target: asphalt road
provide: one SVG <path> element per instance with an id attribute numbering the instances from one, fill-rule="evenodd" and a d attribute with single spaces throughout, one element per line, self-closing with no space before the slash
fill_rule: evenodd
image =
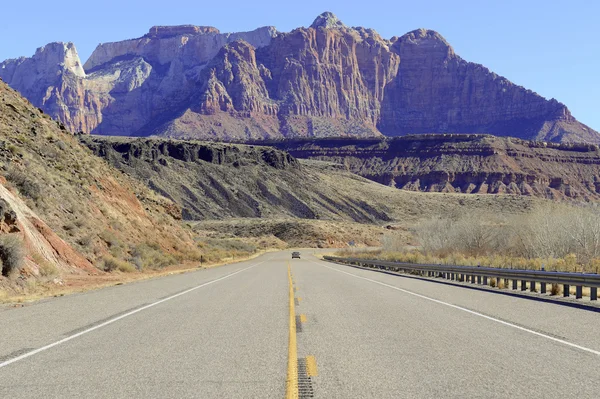
<path id="1" fill-rule="evenodd" d="M 600 313 L 407 277 L 400 277 L 318 261 L 305 250 L 301 260 L 292 260 L 289 251 L 267 254 L 250 261 L 44 301 L 20 308 L 0 308 L 0 398 L 285 398 L 289 332 L 289 305 L 288 262 L 296 285 L 296 313 L 302 321 L 297 334 L 298 357 L 315 356 L 318 374 L 301 383 L 302 390 L 312 388 L 315 398 L 507 398 L 555 397 L 596 398 L 600 396 Z"/>

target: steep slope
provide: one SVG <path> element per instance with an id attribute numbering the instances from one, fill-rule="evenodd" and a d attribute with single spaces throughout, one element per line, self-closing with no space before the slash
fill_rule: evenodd
<path id="1" fill-rule="evenodd" d="M 222 34 L 216 28 L 192 26 L 154 27 L 141 38 L 99 45 L 83 67 L 72 44 L 54 43 L 39 49 L 33 57 L 6 61 L 0 64 L 0 77 L 71 130 L 97 134 L 138 136 L 159 135 L 170 137 L 233 140 L 277 138 L 350 136 L 359 137 L 436 133 L 480 133 L 546 141 L 600 143 L 600 134 L 574 118 L 566 106 L 555 100 L 548 100 L 495 74 L 483 66 L 462 60 L 438 32 L 421 29 L 387 40 L 371 29 L 346 26 L 331 13 L 322 13 L 309 28 L 299 28 L 287 33 L 278 32 L 272 27 L 263 27 L 251 32 Z"/>
<path id="2" fill-rule="evenodd" d="M 386 95 L 382 105 L 383 113 L 379 127 L 384 134 L 391 136 L 420 133 L 488 133 L 500 136 L 509 136 L 527 139 L 554 141 L 598 142 L 598 133 L 576 121 L 572 116 L 566 106 L 553 99 L 549 101 L 531 91 L 516 85 L 490 71 L 481 65 L 468 62 L 457 56 L 451 46 L 437 32 L 421 29 L 409 33 L 397 39 L 392 39 L 392 48 L 402 61 L 396 78 L 386 89 Z"/>
<path id="3" fill-rule="evenodd" d="M 314 219 L 381 224 L 397 221 L 409 222 L 441 212 L 453 212 L 459 209 L 495 209 L 500 213 L 521 212 L 534 204 L 530 199 L 516 196 L 497 196 L 479 197 L 462 195 L 444 196 L 437 194 L 407 192 L 378 184 L 348 172 L 339 165 L 325 162 L 295 159 L 285 152 L 266 147 L 156 139 L 109 138 L 81 135 L 81 140 L 97 154 L 119 169 L 141 181 L 157 192 L 171 199 L 181 206 L 184 218 L 190 220 L 244 218 L 281 219 Z"/>
<path id="4" fill-rule="evenodd" d="M 350 139 L 301 140 L 271 143 L 274 147 L 285 150 L 296 157 L 334 162 L 345 166 L 348 170 L 383 184 L 408 190 L 432 192 L 450 192 L 492 194 L 512 194 L 554 199 L 600 200 L 600 151 L 598 145 L 582 144 L 556 144 L 482 135 L 421 135 L 390 139 L 355 140 Z"/>
<path id="5" fill-rule="evenodd" d="M 35 108 L 25 99 L 0 81 L 0 196 L 4 202 L 4 225 L 1 236 L 14 233 L 24 240 L 26 255 L 24 275 L 43 273 L 48 270 L 55 270 L 59 276 L 66 273 L 101 273 L 108 258 L 131 260 L 135 250 L 141 245 L 148 245 L 165 254 L 169 254 L 181 260 L 196 250 L 192 235 L 180 226 L 181 211 L 174 203 L 156 194 L 138 182 L 124 175 L 95 156 L 61 125 Z"/>

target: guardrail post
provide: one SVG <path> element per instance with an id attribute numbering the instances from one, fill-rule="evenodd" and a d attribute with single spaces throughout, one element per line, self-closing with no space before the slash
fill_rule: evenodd
<path id="1" fill-rule="evenodd" d="M 597 273 L 595 276 L 585 275 L 585 279 L 581 279 L 581 273 L 566 273 L 564 278 L 551 272 L 547 272 L 543 265 L 539 273 L 526 273 L 516 270 L 514 272 L 498 269 L 499 273 L 505 275 L 502 285 L 502 277 L 492 277 L 485 271 L 480 275 L 470 274 L 477 269 L 481 273 L 480 269 L 451 265 L 447 267 L 440 265 L 413 266 L 404 263 L 392 262 L 362 261 L 358 259 L 330 257 L 324 257 L 325 260 L 342 264 L 355 265 L 361 267 L 408 273 L 415 275 L 426 276 L 476 284 L 490 285 L 495 279 L 497 287 L 510 288 L 517 290 L 521 281 L 521 291 L 527 291 L 536 292 L 538 283 L 534 280 L 528 280 L 522 279 L 528 275 L 539 280 L 541 294 L 547 294 L 548 284 L 552 284 L 553 291 L 558 285 L 562 285 L 564 297 L 570 297 L 570 284 L 565 284 L 565 282 L 579 281 L 579 285 L 575 284 L 576 299 L 583 298 L 583 284 L 590 289 L 590 300 L 598 301 L 598 285 L 600 281 L 600 277 Z M 548 283 L 547 278 L 556 282 Z M 490 268 L 491 276 L 495 272 Z M 509 286 L 512 279 L 512 287 Z M 571 278 L 576 276 L 575 281 Z M 530 285 L 527 287 L 528 281 Z M 456 272 L 458 270 L 463 272 Z"/>

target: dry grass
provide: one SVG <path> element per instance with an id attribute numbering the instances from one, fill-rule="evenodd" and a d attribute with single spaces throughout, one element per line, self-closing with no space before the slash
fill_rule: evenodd
<path id="1" fill-rule="evenodd" d="M 50 278 L 59 275 L 59 271 L 57 267 L 53 264 L 44 259 L 42 256 L 37 253 L 33 253 L 32 256 L 33 261 L 38 265 L 40 274 L 41 276 Z"/>
<path id="2" fill-rule="evenodd" d="M 382 241 L 381 251 L 357 255 L 410 263 L 451 264 L 469 266 L 484 266 L 502 268 L 595 273 L 600 272 L 600 213 L 596 208 L 549 203 L 542 203 L 529 212 L 516 216 L 477 211 L 436 217 L 425 220 L 415 226 L 412 230 L 418 247 L 407 247 L 405 238 L 394 234 L 387 234 Z"/>
<path id="3" fill-rule="evenodd" d="M 169 275 L 191 272 L 198 270 L 200 264 L 193 262 L 187 262 L 169 266 L 162 269 L 149 269 L 139 273 L 109 273 L 95 276 L 87 275 L 66 275 L 60 284 L 56 284 L 49 281 L 44 281 L 37 279 L 30 279 L 23 287 L 16 287 L 12 285 L 4 288 L 0 277 L 0 303 L 10 303 L 15 304 L 35 301 L 45 298 L 62 296 L 95 290 L 117 285 L 122 285 L 132 282 L 162 277 Z M 204 267 L 215 267 L 234 262 L 240 262 L 252 259 L 270 251 L 266 250 L 261 250 L 256 253 L 246 257 L 242 257 L 227 261 L 215 261 L 204 265 Z"/>
<path id="4" fill-rule="evenodd" d="M 335 256 L 356 257 L 366 259 L 377 259 L 381 260 L 415 264 L 434 264 L 468 266 L 476 266 L 525 270 L 541 270 L 544 265 L 544 270 L 551 271 L 580 272 L 589 270 L 589 266 L 579 264 L 573 262 L 574 256 L 569 255 L 565 258 L 527 258 L 503 255 L 477 256 L 468 256 L 458 253 L 451 253 L 446 255 L 425 253 L 419 250 L 412 249 L 401 252 L 397 252 L 382 250 L 342 250 L 337 252 Z"/>

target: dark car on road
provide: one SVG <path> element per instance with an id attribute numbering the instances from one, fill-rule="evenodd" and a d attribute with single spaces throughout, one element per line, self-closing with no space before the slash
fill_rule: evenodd
<path id="1" fill-rule="evenodd" d="M 300 259 L 300 252 L 292 252 L 292 259 L 296 258 L 299 259 Z"/>

